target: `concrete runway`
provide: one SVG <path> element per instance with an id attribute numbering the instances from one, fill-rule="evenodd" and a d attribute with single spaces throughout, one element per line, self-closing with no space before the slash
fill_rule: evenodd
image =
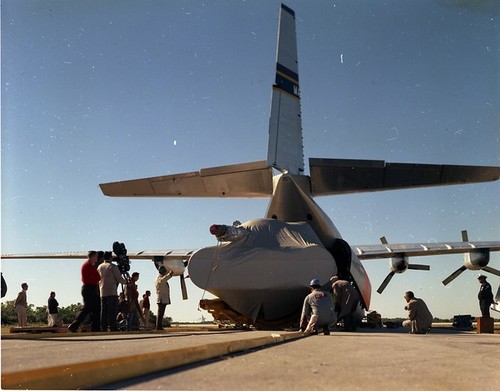
<path id="1" fill-rule="evenodd" d="M 76 370 L 82 371 L 82 377 L 92 385 L 81 388 L 104 389 L 235 390 L 302 390 L 306 389 L 381 390 L 500 390 L 500 335 L 437 329 L 427 335 L 409 335 L 401 329 L 392 330 L 378 329 L 353 333 L 333 332 L 328 337 L 323 335 L 302 337 L 300 333 L 261 331 L 237 332 L 233 331 L 177 332 L 81 336 L 56 337 L 29 339 L 2 339 L 2 388 L 49 389 L 62 388 L 71 389 L 78 388 L 71 382 L 78 377 Z M 11 380 L 28 379 L 40 376 L 37 383 L 14 384 Z M 120 380 L 111 380 L 103 375 L 114 371 L 120 374 Z M 50 378 L 57 371 L 59 379 Z M 130 355 L 134 356 L 130 361 L 125 360 Z M 163 369 L 155 365 L 166 364 Z"/>

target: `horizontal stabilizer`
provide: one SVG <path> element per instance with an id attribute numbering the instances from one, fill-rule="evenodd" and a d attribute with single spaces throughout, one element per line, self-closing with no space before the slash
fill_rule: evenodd
<path id="1" fill-rule="evenodd" d="M 208 168 L 195 172 L 186 173 L 115 182 L 100 184 L 100 188 L 105 195 L 116 197 L 269 197 L 272 193 L 272 168 L 264 161 Z"/>
<path id="2" fill-rule="evenodd" d="M 329 159 L 309 158 L 312 193 L 314 196 L 401 189 L 485 182 L 498 180 L 500 176 L 500 167 L 484 166 L 443 165 L 425 164 L 399 163 L 387 163 L 384 161 L 368 160 Z"/>

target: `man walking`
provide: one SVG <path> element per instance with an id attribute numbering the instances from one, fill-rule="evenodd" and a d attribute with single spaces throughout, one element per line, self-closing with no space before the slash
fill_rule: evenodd
<path id="1" fill-rule="evenodd" d="M 95 265 L 98 259 L 98 253 L 92 250 L 88 252 L 88 258 L 86 262 L 84 262 L 81 268 L 81 279 L 83 284 L 81 290 L 83 301 L 83 307 L 76 317 L 74 321 L 68 326 L 68 330 L 75 333 L 87 315 L 90 315 L 91 321 L 91 331 L 95 332 L 100 330 L 100 310 L 99 287 L 98 285 L 101 278 L 94 265 Z"/>

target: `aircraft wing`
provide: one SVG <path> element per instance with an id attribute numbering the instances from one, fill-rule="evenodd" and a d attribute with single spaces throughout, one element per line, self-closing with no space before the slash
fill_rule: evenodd
<path id="1" fill-rule="evenodd" d="M 123 181 L 100 184 L 100 188 L 105 195 L 116 197 L 269 197 L 272 193 L 273 188 L 272 181 L 272 168 L 264 161 L 255 162 L 208 168 L 193 172 Z"/>
<path id="2" fill-rule="evenodd" d="M 405 256 L 409 257 L 469 253 L 481 250 L 500 251 L 500 241 L 487 241 L 467 242 L 432 243 L 393 244 L 359 245 L 352 245 L 351 248 L 358 258 L 362 260 L 389 258 L 397 256 Z"/>
<path id="3" fill-rule="evenodd" d="M 156 257 L 162 257 L 166 260 L 187 260 L 198 250 L 189 249 L 184 250 L 151 250 L 127 252 L 127 256 L 131 259 L 142 260 L 152 260 Z M 2 254 L 1 259 L 85 259 L 89 256 L 87 252 L 58 252 L 56 253 L 43 253 L 21 254 Z"/>
<path id="4" fill-rule="evenodd" d="M 485 241 L 465 242 L 424 243 L 396 244 L 351 245 L 352 251 L 362 260 L 391 258 L 397 255 L 404 255 L 410 257 L 469 253 L 479 250 L 500 251 L 500 241 Z M 128 251 L 127 255 L 130 259 L 145 260 L 151 260 L 156 257 L 163 257 L 166 259 L 188 260 L 198 249 L 185 249 L 181 250 L 173 249 L 167 250 L 156 250 Z M 2 254 L 1 259 L 86 259 L 88 255 L 86 251 L 84 252 L 64 252 L 42 253 L 14 254 Z"/>
<path id="5" fill-rule="evenodd" d="M 422 187 L 497 181 L 500 177 L 500 167 L 486 166 L 441 165 L 427 164 L 395 163 L 386 163 L 385 161 L 371 160 L 327 159 L 310 158 L 311 193 L 316 196 L 400 189 Z"/>

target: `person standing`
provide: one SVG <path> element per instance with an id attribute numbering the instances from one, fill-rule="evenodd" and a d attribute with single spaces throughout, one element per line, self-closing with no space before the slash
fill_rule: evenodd
<path id="1" fill-rule="evenodd" d="M 127 280 L 122 276 L 117 266 L 112 263 L 112 254 L 109 250 L 104 253 L 104 262 L 99 265 L 97 269 L 100 276 L 99 286 L 101 302 L 101 331 L 107 331 L 109 326 L 109 331 L 118 331 L 117 321 L 118 307 L 118 296 L 117 289 L 119 284 L 126 284 Z"/>
<path id="2" fill-rule="evenodd" d="M 413 291 L 406 291 L 404 297 L 407 303 L 404 309 L 409 311 L 408 319 L 401 324 L 405 327 L 410 327 L 410 334 L 425 334 L 429 332 L 431 328 L 433 317 L 426 304 L 422 299 L 415 297 Z"/>
<path id="3" fill-rule="evenodd" d="M 150 308 L 150 301 L 149 297 L 151 296 L 151 292 L 147 289 L 144 295 L 143 294 L 143 299 L 141 302 L 141 307 L 143 314 L 144 321 L 144 325 L 145 329 L 149 329 L 149 325 L 150 313 L 151 313 Z"/>
<path id="4" fill-rule="evenodd" d="M 59 304 L 55 297 L 56 296 L 55 292 L 51 291 L 48 300 L 48 326 L 51 327 L 55 327 L 57 324 L 58 308 Z"/>
<path id="5" fill-rule="evenodd" d="M 68 327 L 68 330 L 75 333 L 87 315 L 90 315 L 91 321 L 91 331 L 95 332 L 100 330 L 100 308 L 99 287 L 98 285 L 101 278 L 95 267 L 95 265 L 98 259 L 98 253 L 92 250 L 88 252 L 88 259 L 83 264 L 81 268 L 81 279 L 83 284 L 81 290 L 83 301 L 83 307 L 74 320 Z"/>
<path id="6" fill-rule="evenodd" d="M 171 304 L 170 297 L 170 291 L 168 281 L 172 276 L 173 272 L 172 270 L 167 272 L 166 268 L 164 266 L 160 266 L 158 270 L 159 274 L 156 279 L 156 284 L 155 282 L 157 297 L 158 311 L 156 323 L 156 330 L 163 330 L 163 318 L 165 313 L 166 305 Z"/>
<path id="7" fill-rule="evenodd" d="M 138 272 L 133 272 L 130 279 L 127 284 L 126 294 L 126 298 L 128 301 L 130 306 L 128 322 L 128 331 L 133 330 L 139 330 L 139 322 L 138 315 L 140 315 L 142 319 L 142 313 L 139 304 L 138 299 L 139 295 L 138 288 L 136 283 L 139 279 L 140 275 Z"/>
<path id="8" fill-rule="evenodd" d="M 99 265 L 101 265 L 104 261 L 104 256 L 105 252 L 103 251 L 97 251 L 97 261 L 94 266 L 97 269 Z"/>
<path id="9" fill-rule="evenodd" d="M 490 317 L 490 305 L 494 303 L 492 289 L 491 285 L 486 281 L 487 277 L 484 275 L 479 275 L 478 280 L 481 285 L 478 295 L 479 304 L 481 312 L 481 317 Z"/>
<path id="10" fill-rule="evenodd" d="M 27 296 L 26 292 L 28 289 L 28 283 L 22 283 L 21 286 L 22 290 L 19 292 L 17 297 L 15 301 L 15 306 L 18 319 L 18 323 L 20 327 L 27 327 Z"/>
<path id="11" fill-rule="evenodd" d="M 321 285 L 318 279 L 313 279 L 310 283 L 310 294 L 305 297 L 300 320 L 300 330 L 307 333 L 310 332 L 318 333 L 318 327 L 322 327 L 324 335 L 330 335 L 329 326 L 335 324 L 337 320 L 337 316 L 335 312 L 334 305 L 331 293 L 321 290 Z"/>

